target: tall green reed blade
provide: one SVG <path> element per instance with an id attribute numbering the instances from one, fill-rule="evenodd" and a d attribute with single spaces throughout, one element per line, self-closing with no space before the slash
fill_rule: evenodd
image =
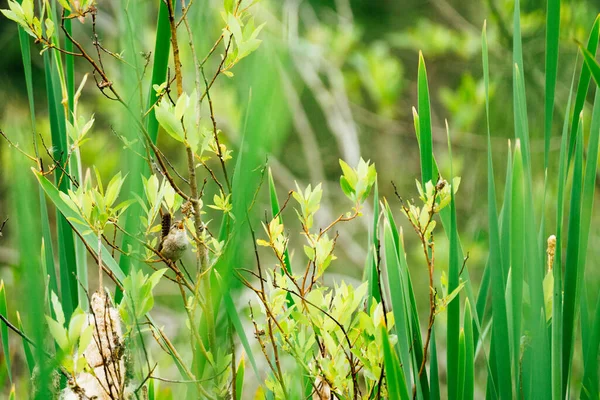
<path id="1" fill-rule="evenodd" d="M 593 78 L 596 84 L 600 86 L 600 65 L 596 62 L 594 54 L 587 49 L 580 47 L 582 53 L 584 58 L 585 64 L 587 67 L 589 72 Z"/>
<path id="2" fill-rule="evenodd" d="M 25 339 L 21 337 L 22 345 L 25 356 L 26 363 L 28 368 L 29 376 L 31 379 L 35 366 L 35 359 L 31 350 L 29 342 Z M 19 312 L 16 313 L 17 321 L 17 328 L 23 332 L 25 331 L 23 325 Z"/>
<path id="3" fill-rule="evenodd" d="M 582 207 L 582 221 L 586 221 L 581 226 L 581 235 L 580 264 L 585 266 L 585 257 L 589 236 L 594 197 L 598 146 L 598 136 L 600 132 L 600 86 L 597 86 L 592 116 L 585 172 Z M 598 295 L 594 320 L 586 323 L 582 319 L 581 324 L 584 361 L 584 375 L 580 397 L 586 399 L 594 399 L 598 397 L 599 390 L 597 357 L 600 340 L 600 297 Z M 587 51 L 583 49 L 586 63 L 597 85 L 600 85 L 600 67 Z"/>
<path id="4" fill-rule="evenodd" d="M 369 235 L 369 239 L 368 243 L 369 247 L 365 268 L 365 278 L 368 282 L 369 287 L 367 309 L 369 309 L 373 300 L 378 303 L 380 302 L 383 295 L 380 291 L 380 278 L 378 273 L 377 260 L 377 253 L 379 245 L 379 240 L 378 236 L 379 228 L 379 219 L 380 209 L 378 188 L 378 184 L 376 180 L 373 190 L 374 191 L 373 206 L 373 222 Z"/>
<path id="5" fill-rule="evenodd" d="M 435 329 L 432 329 L 431 343 L 430 372 L 430 388 L 429 395 L 430 399 L 435 400 L 440 400 L 439 374 L 438 367 L 437 347 L 436 340 Z M 422 392 L 427 393 L 427 391 L 425 390 Z"/>
<path id="6" fill-rule="evenodd" d="M 89 302 L 87 296 L 88 284 L 87 261 L 87 254 L 85 244 L 80 240 L 75 240 L 75 261 L 77 273 L 77 295 L 79 307 L 87 311 Z M 74 56 L 69 53 L 64 54 L 65 70 L 65 78 L 67 101 L 67 114 L 66 118 L 73 123 L 73 117 L 75 85 Z M 81 162 L 79 149 L 76 149 L 69 164 L 71 175 L 81 183 L 81 176 L 80 172 L 81 166 Z M 72 36 L 72 19 L 66 19 L 64 23 L 65 29 L 68 34 Z M 64 48 L 68 52 L 73 53 L 74 46 L 73 43 L 65 38 Z M 70 138 L 65 134 L 65 139 L 68 147 L 70 144 Z M 68 10 L 65 15 L 69 15 Z"/>
<path id="7" fill-rule="evenodd" d="M 171 38 L 169 19 L 168 7 L 165 1 L 156 1 L 159 5 L 154 52 L 154 58 L 152 70 L 152 75 L 148 98 L 147 107 L 151 111 L 148 113 L 147 126 L 147 130 L 151 139 L 156 143 L 158 132 L 158 121 L 156 120 L 154 108 L 152 106 L 157 100 L 157 95 L 152 85 L 159 85 L 166 81 L 169 56 L 170 52 Z M 176 1 L 172 0 L 173 4 Z"/>
<path id="8" fill-rule="evenodd" d="M 498 220 L 500 225 L 499 227 L 500 235 L 501 257 L 503 261 L 503 272 L 504 280 L 507 281 L 508 279 L 511 255 L 511 224 L 512 202 L 512 185 L 510 183 L 513 172 L 512 142 L 509 139 L 508 143 L 506 176 L 503 201 Z"/>
<path id="9" fill-rule="evenodd" d="M 487 30 L 487 21 L 485 21 L 482 30 L 482 63 L 485 94 L 486 114 L 486 121 L 488 141 L 488 185 L 491 184 L 494 194 L 493 198 L 495 202 L 495 186 L 493 178 L 493 163 L 490 163 L 491 148 L 489 122 L 489 62 L 488 53 Z M 476 303 L 476 312 L 479 316 L 478 323 L 483 324 L 484 313 L 486 309 L 490 282 L 490 256 L 486 263 Z M 474 326 L 474 346 L 477 342 L 481 331 Z M 488 194 L 488 210 L 492 210 L 489 203 L 490 196 Z M 494 206 L 493 210 L 495 215 L 496 211 Z M 491 165 L 492 171 L 489 170 Z M 492 179 L 490 183 L 490 176 Z"/>
<path id="10" fill-rule="evenodd" d="M 562 399 L 562 307 L 563 303 L 562 282 L 562 240 L 564 200 L 564 194 L 567 173 L 569 115 L 571 108 L 576 69 L 576 67 L 573 72 L 563 125 L 562 132 L 559 162 L 557 199 L 556 240 L 557 244 L 553 269 L 553 280 L 554 284 L 553 293 L 552 318 L 552 399 Z"/>
<path id="11" fill-rule="evenodd" d="M 524 69 L 523 63 L 522 44 L 520 22 L 520 0 L 515 0 L 513 24 L 514 24 L 513 43 L 513 100 L 514 122 L 515 137 L 521 140 L 524 170 L 530 182 L 531 180 L 530 148 L 529 139 L 529 134 L 526 103 L 525 84 L 522 78 Z"/>
<path id="12" fill-rule="evenodd" d="M 429 92 L 427 74 L 423 54 L 419 51 L 418 80 L 418 102 L 419 124 L 419 139 L 421 163 L 422 184 L 435 179 L 433 171 L 433 160 L 432 137 L 431 117 L 429 96 Z"/>
<path id="13" fill-rule="evenodd" d="M 419 77 L 420 79 L 418 87 L 419 101 L 419 113 L 413 107 L 413 116 L 416 136 L 421 150 L 421 171 L 428 171 L 431 166 L 431 173 L 427 172 L 422 177 L 423 182 L 430 180 L 437 178 L 439 170 L 431 146 L 432 139 L 431 134 L 431 126 L 429 98 L 426 71 L 424 61 L 421 53 L 419 65 Z M 465 283 L 466 294 L 472 303 L 476 303 L 475 297 L 468 270 L 468 268 L 464 268 L 462 276 Z M 451 217 L 451 212 L 447 206 L 440 213 L 440 218 L 447 237 L 450 237 Z M 459 237 L 457 238 L 458 246 L 457 256 L 459 260 L 463 260 L 463 252 Z M 477 310 L 475 310 L 475 317 L 474 321 L 477 326 L 479 331 L 481 331 Z M 424 148 L 429 148 L 429 152 L 424 152 Z M 487 365 L 489 370 L 489 363 L 485 355 Z M 423 118 L 418 114 L 422 112 Z M 424 177 L 430 177 L 428 180 Z"/>
<path id="14" fill-rule="evenodd" d="M 541 257 L 542 247 L 534 227 L 536 226 L 533 197 L 532 172 L 526 97 L 520 23 L 520 1 L 515 1 L 513 45 L 513 104 L 515 137 L 520 140 L 521 152 L 519 151 L 523 164 L 524 178 L 524 192 L 525 222 L 524 239 L 526 274 L 529 286 L 530 315 L 527 319 L 530 345 L 525 348 L 524 359 L 531 359 L 531 363 L 521 369 L 524 390 L 527 397 L 528 390 L 534 391 L 536 397 L 549 398 L 550 376 L 549 370 L 538 368 L 538 365 L 549 365 L 547 336 L 543 321 L 545 317 L 543 286 L 543 261 Z"/>
<path id="15" fill-rule="evenodd" d="M 18 27 L 20 48 L 23 64 L 30 115 L 33 144 L 36 156 L 38 155 L 38 147 L 36 131 L 35 106 L 33 91 L 32 69 L 30 43 L 30 37 L 20 26 Z M 58 288 L 54 261 L 51 231 L 48 214 L 46 199 L 41 188 L 39 188 L 38 195 L 40 206 L 40 219 L 42 226 L 42 235 L 45 245 L 44 257 L 47 267 L 49 275 L 49 286 L 52 291 L 58 294 Z"/>
<path id="16" fill-rule="evenodd" d="M 422 53 L 420 53 L 419 58 L 418 85 L 418 95 L 419 109 L 418 114 L 413 110 L 416 133 L 420 148 L 422 179 L 423 184 L 428 181 L 436 179 L 438 174 L 438 170 L 433 153 L 432 145 L 431 122 L 431 117 L 426 69 Z M 452 229 L 451 214 L 450 210 L 444 208 L 440 214 L 446 235 L 450 238 L 450 233 Z M 475 304 L 475 298 L 467 268 L 464 273 L 465 286 L 468 298 Z M 463 253 L 459 238 L 457 236 L 457 253 L 455 258 L 462 259 Z M 479 324 L 478 317 L 474 323 Z"/>
<path id="17" fill-rule="evenodd" d="M 0 322 L 0 335 L 2 342 L 3 353 L 4 353 L 5 364 L 10 383 L 14 382 L 13 381 L 11 365 L 11 360 L 9 344 L 9 335 L 8 328 L 6 324 Z M 5 285 L 3 280 L 0 280 L 0 314 L 8 319 L 8 310 L 6 296 L 6 290 Z"/>
<path id="18" fill-rule="evenodd" d="M 43 56 L 46 82 L 46 93 L 48 101 L 48 108 L 52 140 L 52 145 L 55 150 L 54 155 L 58 162 L 64 163 L 68 151 L 67 147 L 65 114 L 61 104 L 62 95 L 58 73 L 60 57 L 51 58 L 49 52 L 45 52 Z M 76 278 L 77 266 L 74 238 L 68 223 L 57 210 L 58 244 L 58 250 L 60 263 L 61 301 L 67 320 L 78 304 L 78 287 Z M 61 174 L 56 172 L 56 184 L 60 182 L 59 189 L 65 193 L 70 187 L 69 179 L 65 176 L 60 178 Z M 64 170 L 69 171 L 67 164 Z"/>
<path id="19" fill-rule="evenodd" d="M 581 399 L 591 400 L 599 398 L 599 386 L 598 365 L 597 361 L 598 357 L 600 342 L 600 296 L 597 296 L 597 302 L 596 302 L 594 322 L 591 330 L 587 348 L 584 348 L 584 371 L 580 396 Z"/>
<path id="20" fill-rule="evenodd" d="M 591 77 L 590 66 L 584 53 L 586 61 L 582 67 L 577 88 L 574 108 L 572 117 L 570 130 L 571 134 L 569 140 L 568 165 L 570 165 L 574 150 L 575 150 L 575 143 L 576 139 L 573 133 L 576 132 L 578 123 L 579 115 L 583 109 L 587 95 Z M 590 32 L 586 48 L 587 52 L 594 57 L 595 57 L 598 46 L 598 42 L 600 38 L 600 13 L 596 18 Z"/>
<path id="21" fill-rule="evenodd" d="M 581 269 L 579 276 L 579 283 L 584 290 L 581 296 L 581 308 L 580 319 L 582 339 L 582 346 L 584 349 L 588 347 L 588 341 L 590 332 L 589 327 L 590 322 L 588 318 L 587 307 L 587 300 L 584 277 L 591 224 L 594 201 L 599 140 L 600 128 L 600 96 L 599 91 L 597 88 L 592 113 L 592 118 L 588 143 L 587 155 L 585 167 L 585 173 L 583 181 L 583 189 L 581 209 L 580 241 L 579 258 L 578 264 Z"/>
<path id="22" fill-rule="evenodd" d="M 465 302 L 464 320 L 463 327 L 465 338 L 465 361 L 464 380 L 463 389 L 460 398 L 464 400 L 472 400 L 474 397 L 474 351 L 473 330 L 471 310 L 470 302 L 467 298 Z"/>
<path id="23" fill-rule="evenodd" d="M 447 305 L 447 360 L 448 398 L 452 398 L 456 396 L 460 396 L 462 389 L 460 388 L 459 373 L 461 367 L 459 354 L 460 340 L 460 291 L 453 300 Z M 449 294 L 458 289 L 459 283 L 459 276 L 462 263 L 459 257 L 459 238 L 457 226 L 456 206 L 453 181 L 452 152 L 450 136 L 447 121 L 446 123 L 449 159 L 450 165 L 450 182 L 451 188 L 449 240 L 449 248 L 448 286 L 447 290 Z"/>
<path id="24" fill-rule="evenodd" d="M 575 157 L 569 214 L 567 246 L 565 265 L 563 317 L 563 347 L 562 351 L 563 359 L 563 367 L 562 384 L 563 398 L 569 391 L 569 379 L 571 375 L 571 364 L 573 355 L 575 338 L 575 329 L 579 299 L 581 289 L 579 284 L 582 267 L 579 262 L 580 241 L 581 205 L 583 169 L 583 116 L 580 114 L 578 127 L 575 133 L 576 137 Z"/>
<path id="25" fill-rule="evenodd" d="M 410 352 L 412 347 L 410 340 L 411 335 L 408 321 L 410 317 L 410 311 L 404 295 L 406 282 L 401 278 L 401 268 L 398 253 L 394 241 L 390 221 L 386 221 L 384 225 L 384 250 L 390 297 L 392 307 L 398 340 L 397 347 L 399 354 L 399 361 L 403 371 L 403 375 L 409 382 L 411 376 L 410 372 L 411 362 Z M 418 375 L 418 370 L 413 372 Z"/>
<path id="26" fill-rule="evenodd" d="M 403 282 L 407 283 L 402 287 L 406 290 L 403 294 L 406 303 L 410 305 L 409 315 L 412 349 L 412 365 L 413 371 L 418 371 L 423 359 L 423 345 L 418 311 L 410 273 L 406 259 L 406 253 L 404 248 L 403 241 L 399 233 L 389 205 L 384 199 L 384 211 L 386 219 L 389 223 L 392 235 L 393 243 L 395 247 L 398 259 L 400 263 L 400 273 Z M 437 356 L 435 352 L 435 348 L 432 344 L 431 349 L 430 367 L 432 372 L 431 379 L 432 381 L 431 386 L 438 385 L 437 368 Z M 417 384 L 416 380 L 417 389 L 420 389 L 424 398 L 427 399 L 430 385 L 428 381 L 426 370 L 425 369 Z M 435 329 L 432 329 L 432 335 L 431 342 L 434 342 L 434 336 Z M 390 282 L 390 277 L 388 271 L 388 282 Z M 438 386 L 438 399 L 439 397 L 439 384 Z"/>
<path id="27" fill-rule="evenodd" d="M 380 329 L 383 343 L 384 357 L 385 371 L 389 400 L 406 400 L 410 399 L 407 382 L 401 363 L 391 345 L 389 337 L 384 323 Z"/>
<path id="28" fill-rule="evenodd" d="M 215 293 L 211 294 L 215 300 L 215 304 L 219 303 L 221 296 L 231 296 L 233 290 L 241 285 L 234 278 L 234 269 L 243 264 L 243 252 L 238 250 L 246 244 L 245 240 L 251 237 L 247 216 L 253 224 L 251 211 L 255 194 L 262 183 L 265 159 L 276 141 L 280 132 L 284 132 L 289 122 L 289 113 L 285 106 L 285 102 L 281 101 L 283 97 L 282 88 L 278 85 L 266 85 L 259 84 L 278 76 L 278 72 L 274 63 L 265 63 L 263 58 L 252 57 L 251 72 L 247 86 L 241 84 L 237 86 L 248 105 L 243 117 L 245 122 L 232 182 L 232 191 L 235 195 L 232 200 L 232 212 L 235 217 L 230 223 L 229 238 L 223 254 L 217 262 L 213 270 L 223 279 L 221 283 L 216 282 L 216 277 L 212 280 Z M 285 55 L 264 43 L 260 50 L 266 59 L 283 59 Z M 228 316 L 233 321 L 240 318 L 236 308 L 228 309 Z M 236 329 L 238 337 L 245 337 L 245 333 L 240 324 Z M 246 348 L 248 359 L 255 365 L 250 348 Z M 274 117 L 266 120 L 262 117 L 268 111 Z M 247 100 L 248 93 L 252 93 L 252 101 Z M 254 368 L 258 378 L 258 370 Z"/>
<path id="29" fill-rule="evenodd" d="M 522 160 L 515 154 L 510 185 L 512 198 L 510 202 L 510 259 L 505 261 L 510 263 L 509 281 L 506 295 L 510 305 L 508 312 L 512 355 L 515 389 L 520 388 L 521 373 L 520 375 L 521 334 L 522 324 L 521 318 L 523 305 L 524 271 L 525 265 L 525 250 L 524 246 L 525 234 L 525 199 L 524 186 L 525 182 Z"/>
<path id="30" fill-rule="evenodd" d="M 457 364 L 458 364 L 457 378 L 458 384 L 456 395 L 457 397 L 462 399 L 464 395 L 465 377 L 466 351 L 465 336 L 464 329 L 460 329 L 459 338 L 459 348 Z"/>
<path id="31" fill-rule="evenodd" d="M 544 170 L 548 168 L 550 141 L 552 130 L 552 125 L 554 114 L 554 105 L 557 69 L 559 54 L 560 15 L 561 7 L 560 0 L 547 0 L 546 23 L 546 51 L 545 62 L 546 66 L 545 81 L 545 108 L 544 139 Z"/>
<path id="32" fill-rule="evenodd" d="M 422 53 L 419 53 L 418 92 L 419 111 L 415 116 L 415 128 L 419 142 L 421 158 L 421 178 L 423 183 L 436 179 L 438 172 L 433 153 L 431 130 L 431 113 L 429 101 L 429 90 L 427 80 L 427 73 Z M 448 356 L 448 360 L 455 360 L 458 355 L 458 336 L 459 324 L 452 322 L 452 329 L 455 333 L 454 336 L 450 335 L 452 350 Z M 452 214 L 450 210 L 444 209 L 440 216 L 445 230 L 448 237 L 452 236 Z M 465 270 L 465 277 L 467 296 L 475 303 L 475 298 L 469 277 L 468 271 Z M 463 256 L 460 240 L 456 235 L 456 245 L 452 247 L 456 250 L 456 254 L 452 255 L 454 260 L 461 260 Z M 456 393 L 455 379 L 453 377 L 454 372 L 450 373 L 449 389 L 452 393 Z M 457 321 L 460 319 L 460 308 L 449 310 L 450 314 L 459 314 L 458 320 L 455 316 L 448 320 Z M 458 285 L 458 273 L 455 280 L 456 285 Z M 478 318 L 475 322 L 479 324 Z"/>
<path id="33" fill-rule="evenodd" d="M 548 187 L 548 166 L 550 154 L 550 143 L 552 132 L 552 126 L 554 114 L 554 109 L 557 69 L 559 54 L 560 14 L 561 9 L 560 0 L 548 0 L 546 14 L 546 48 L 545 61 L 546 71 L 545 75 L 544 120 L 544 192 L 541 210 L 539 238 L 541 242 L 544 237 L 546 220 L 545 216 L 546 210 L 546 202 Z"/>
<path id="34" fill-rule="evenodd" d="M 141 32 L 144 28 L 143 3 L 137 2 L 120 2 L 121 9 L 118 15 L 118 28 L 122 33 L 120 37 L 120 44 L 124 51 L 124 63 L 120 64 L 122 79 L 119 85 L 128 109 L 136 111 L 143 109 L 143 84 L 142 79 L 144 66 L 140 65 L 139 51 L 143 48 L 143 44 L 139 42 L 137 32 Z M 124 108 L 120 114 L 119 129 L 130 142 L 132 152 L 122 159 L 121 169 L 129 171 L 131 178 L 126 181 L 125 192 L 141 195 L 144 191 L 142 177 L 149 176 L 149 169 L 145 160 L 137 155 L 144 152 L 143 143 L 139 140 L 140 132 L 130 128 L 138 123 L 135 116 Z M 139 231 L 142 210 L 140 204 L 135 202 L 129 208 L 124 220 L 125 230 L 129 232 L 135 232 Z M 131 270 L 140 268 L 140 264 L 135 257 L 125 254 L 121 254 L 118 265 L 126 276 Z M 121 248 L 130 249 L 130 253 L 137 254 L 141 252 L 142 246 L 136 239 L 128 235 L 123 235 Z M 169 44 L 166 43 L 167 53 L 162 59 L 154 52 L 153 79 L 156 69 L 167 67 Z M 154 120 L 154 131 L 147 131 L 152 139 L 156 142 L 157 126 L 153 107 L 147 121 Z M 114 297 L 117 302 L 121 301 L 123 295 L 118 288 Z M 164 2 L 160 2 L 159 20 L 163 9 L 168 9 Z M 153 98 L 153 90 L 151 85 L 149 98 Z M 157 44 L 164 38 L 157 36 L 156 40 Z M 168 43 L 170 36 L 170 30 L 166 38 Z"/>
<path id="35" fill-rule="evenodd" d="M 36 343 L 43 343 L 46 339 L 46 323 L 44 318 L 45 310 L 45 279 L 41 268 L 40 253 L 35 249 L 40 249 L 41 243 L 39 223 L 39 211 L 35 202 L 27 202 L 22 199 L 35 198 L 38 190 L 27 171 L 28 165 L 19 157 L 13 157 L 9 152 L 9 159 L 12 170 L 10 172 L 15 180 L 20 183 L 14 186 L 11 192 L 16 213 L 15 220 L 19 221 L 16 238 L 19 251 L 19 268 L 20 274 L 19 285 L 22 291 L 27 294 L 27 301 L 22 302 L 22 310 L 26 318 L 25 323 L 29 337 Z M 50 364 L 44 352 L 43 346 L 37 346 L 34 350 L 35 364 L 39 372 L 41 392 L 36 399 L 50 398 L 49 394 L 43 390 L 49 381 L 50 375 Z"/>
<path id="36" fill-rule="evenodd" d="M 529 159 L 531 155 L 525 156 L 525 148 L 522 154 L 519 150 L 519 157 L 523 157 L 524 185 L 524 205 L 525 211 L 524 236 L 525 262 L 526 270 L 524 274 L 527 278 L 529 293 L 530 314 L 527 319 L 527 326 L 523 327 L 528 331 L 527 339 L 530 345 L 525 347 L 524 360 L 530 360 L 530 363 L 522 362 L 525 366 L 521 368 L 523 387 L 526 397 L 528 392 L 535 397 L 547 398 L 551 395 L 549 391 L 550 383 L 550 370 L 538 368 L 539 365 L 549 365 L 550 361 L 547 332 L 544 328 L 545 316 L 545 308 L 543 286 L 544 269 L 542 256 L 542 244 L 538 240 L 534 213 L 533 190 L 531 172 L 524 163 Z M 520 70 L 515 65 L 515 74 L 517 95 L 514 108 L 522 112 L 515 112 L 515 125 L 517 129 L 516 136 L 528 139 L 527 117 L 524 99 L 524 81 Z"/>
<path id="37" fill-rule="evenodd" d="M 482 36 L 482 53 L 486 99 L 488 154 L 488 183 L 487 187 L 488 201 L 489 247 L 488 267 L 490 271 L 492 300 L 493 323 L 492 327 L 494 347 L 489 350 L 493 353 L 496 364 L 494 368 L 497 373 L 496 381 L 492 380 L 493 386 L 500 389 L 499 396 L 506 399 L 511 398 L 511 370 L 506 306 L 504 296 L 505 291 L 504 268 L 502 259 L 498 217 L 497 212 L 492 155 L 491 138 L 489 123 L 489 65 L 486 26 L 484 25 Z"/>

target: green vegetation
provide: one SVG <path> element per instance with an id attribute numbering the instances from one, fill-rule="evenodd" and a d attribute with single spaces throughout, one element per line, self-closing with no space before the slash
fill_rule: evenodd
<path id="1" fill-rule="evenodd" d="M 19 256 L 6 282 L 0 279 L 1 394 L 10 398 L 61 399 L 430 399 L 519 398 L 532 399 L 599 398 L 600 302 L 597 267 L 590 253 L 599 237 L 593 225 L 600 130 L 600 65 L 595 59 L 600 36 L 600 14 L 574 57 L 565 57 L 572 76 L 569 89 L 560 91 L 559 54 L 562 16 L 578 8 L 548 0 L 545 11 L 545 74 L 541 117 L 528 112 L 527 87 L 540 76 L 529 74 L 523 29 L 544 25 L 515 0 L 510 33 L 492 1 L 493 24 L 484 23 L 476 53 L 481 54 L 481 91 L 470 74 L 461 79 L 459 95 L 446 90 L 439 94 L 462 130 L 476 124 L 478 100 L 484 117 L 487 190 L 464 179 L 454 126 L 446 121 L 442 144 L 434 126 L 436 95 L 432 95 L 425 57 L 420 51 L 415 72 L 416 107 L 412 111 L 421 175 L 411 190 L 406 184 L 379 192 L 392 172 L 375 157 L 366 162 L 358 153 L 358 132 L 348 118 L 363 101 L 381 118 L 395 118 L 403 67 L 391 57 L 388 44 L 378 42 L 361 49 L 359 35 L 322 24 L 305 33 L 314 42 L 332 43 L 330 58 L 319 53 L 318 69 L 300 57 L 293 39 L 294 2 L 286 2 L 288 44 L 274 36 L 273 5 L 256 0 L 139 2 L 115 2 L 110 27 L 104 20 L 104 5 L 91 0 L 9 1 L 2 14 L 17 26 L 30 117 L 26 129 L 15 122 L 0 127 L 10 178 L 11 215 L 2 224 Z M 289 174 L 275 155 L 288 151 L 283 133 L 292 125 L 299 131 L 309 174 L 325 182 L 295 183 L 295 190 L 277 181 Z M 335 188 L 326 177 L 310 122 L 308 108 L 317 106 L 347 161 L 335 157 Z M 498 24 L 499 42 L 511 43 L 512 90 L 501 92 L 490 57 L 487 27 Z M 499 152 L 493 136 L 497 121 L 507 119 L 508 109 L 496 109 L 492 94 L 513 98 L 505 175 L 494 170 Z M 364 276 L 361 283 L 349 271 L 351 252 L 340 252 L 340 242 L 355 244 L 350 228 L 362 222 L 367 228 L 365 254 L 357 253 Z M 440 27 L 422 22 L 389 40 L 407 48 L 428 36 L 444 35 Z M 480 246 L 468 244 L 461 226 L 472 220 L 484 234 Z M 293 63 L 315 99 L 309 106 L 289 71 Z M 362 88 L 365 96 L 351 105 L 345 90 L 353 84 Z M 350 3 L 338 2 L 340 21 L 351 21 Z M 110 28 L 119 31 L 113 47 L 104 44 L 103 36 Z M 541 141 L 529 134 L 532 121 L 542 122 Z M 46 90 L 32 73 L 37 62 L 42 65 Z M 423 43 L 433 53 L 460 49 Z M 469 195 L 477 197 L 477 208 L 463 212 Z M 471 36 L 448 32 L 467 46 Z M 104 153 L 88 164 L 88 150 Z M 556 154 L 554 126 L 562 127 Z M 350 63 L 341 56 L 358 47 Z M 595 94 L 591 109 L 586 104 L 591 87 Z M 156 24 L 149 27 L 146 16 L 156 16 Z M 277 187 L 284 186 L 288 195 L 278 196 Z M 469 248 L 481 253 L 471 261 Z M 487 222 L 475 215 L 487 211 Z M 354 68 L 342 74 L 347 62 Z"/>

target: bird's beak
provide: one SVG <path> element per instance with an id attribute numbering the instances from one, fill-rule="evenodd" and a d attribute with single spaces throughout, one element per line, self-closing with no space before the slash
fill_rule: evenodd
<path id="1" fill-rule="evenodd" d="M 179 228 L 177 229 L 183 230 L 184 228 L 184 224 L 183 220 L 179 222 L 177 226 Z"/>

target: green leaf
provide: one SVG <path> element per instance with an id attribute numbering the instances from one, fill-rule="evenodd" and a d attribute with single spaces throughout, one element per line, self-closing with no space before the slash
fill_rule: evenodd
<path id="1" fill-rule="evenodd" d="M 49 317 L 46 317 L 46 319 L 50 333 L 60 348 L 62 350 L 66 353 L 69 353 L 70 350 L 69 346 L 69 342 L 67 332 L 63 325 L 60 324 L 56 321 Z"/>
<path id="2" fill-rule="evenodd" d="M 78 216 L 64 201 L 60 196 L 57 188 L 46 178 L 33 170 L 34 174 L 38 180 L 41 186 L 50 199 L 51 201 L 65 218 L 77 218 Z M 125 276 L 112 256 L 110 251 L 107 250 L 106 247 L 102 246 L 102 259 L 103 263 L 112 273 L 119 283 L 122 283 Z M 91 231 L 85 233 L 83 227 L 79 226 L 73 226 L 73 229 L 83 238 L 90 248 L 96 250 L 98 245 L 96 234 Z"/>
<path id="3" fill-rule="evenodd" d="M 176 118 L 173 106 L 169 104 L 169 99 L 163 99 L 160 104 L 154 107 L 155 115 L 160 125 L 171 137 L 180 142 L 184 142 L 184 134 L 183 127 L 180 120 Z"/>
<path id="4" fill-rule="evenodd" d="M 68 11 L 71 11 L 71 8 L 69 4 L 68 0 L 58 0 L 62 7 Z"/>
<path id="5" fill-rule="evenodd" d="M 125 179 L 121 177 L 121 172 L 120 172 L 112 178 L 107 187 L 105 196 L 105 201 L 106 207 L 111 207 L 114 203 L 119 195 L 120 191 Z"/>
<path id="6" fill-rule="evenodd" d="M 62 306 L 57 296 L 53 291 L 51 294 L 51 301 L 56 321 L 61 325 L 64 325 L 66 321 L 65 316 L 63 312 Z"/>

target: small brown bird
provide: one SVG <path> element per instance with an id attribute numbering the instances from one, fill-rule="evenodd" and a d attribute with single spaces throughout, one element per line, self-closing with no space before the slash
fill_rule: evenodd
<path id="1" fill-rule="evenodd" d="M 169 213 L 165 213 L 162 218 L 162 236 L 157 251 L 165 258 L 173 262 L 177 262 L 182 256 L 189 246 L 190 242 L 186 232 L 183 220 L 178 221 L 171 225 L 171 216 Z"/>

